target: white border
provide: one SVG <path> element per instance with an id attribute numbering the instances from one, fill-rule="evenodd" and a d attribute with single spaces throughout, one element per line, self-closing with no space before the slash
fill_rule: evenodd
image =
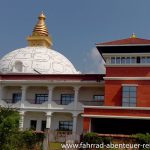
<path id="1" fill-rule="evenodd" d="M 150 77 L 103 77 L 105 81 L 106 80 L 150 80 Z"/>
<path id="2" fill-rule="evenodd" d="M 116 118 L 121 119 L 119 118 L 126 119 L 145 119 L 150 120 L 150 117 L 146 117 L 136 116 L 123 116 L 109 115 L 88 115 L 84 114 L 80 116 L 84 117 L 97 118 Z"/>
<path id="3" fill-rule="evenodd" d="M 150 110 L 150 107 L 127 107 L 113 106 L 89 106 L 83 105 L 84 108 L 91 108 L 104 109 L 112 109 L 116 110 L 120 109 L 125 110 Z"/>

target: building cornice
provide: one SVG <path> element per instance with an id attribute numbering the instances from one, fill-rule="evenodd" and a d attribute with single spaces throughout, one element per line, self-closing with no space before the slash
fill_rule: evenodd
<path id="1" fill-rule="evenodd" d="M 120 68 L 127 67 L 149 67 L 150 69 L 150 64 L 149 63 L 145 64 L 147 63 L 143 64 L 139 63 L 141 64 L 105 64 L 105 67 L 122 67 Z"/>
<path id="2" fill-rule="evenodd" d="M 150 107 L 127 107 L 113 106 L 87 106 L 83 105 L 84 108 L 90 108 L 94 109 L 92 108 L 97 109 L 107 109 L 120 110 L 120 109 L 125 110 L 150 110 Z"/>
<path id="3" fill-rule="evenodd" d="M 150 117 L 134 116 L 123 116 L 109 115 L 92 115 L 86 114 L 82 114 L 82 117 L 97 118 L 112 118 L 125 119 L 145 119 L 150 120 Z"/>
<path id="4" fill-rule="evenodd" d="M 104 80 L 150 80 L 150 77 L 104 77 Z"/>

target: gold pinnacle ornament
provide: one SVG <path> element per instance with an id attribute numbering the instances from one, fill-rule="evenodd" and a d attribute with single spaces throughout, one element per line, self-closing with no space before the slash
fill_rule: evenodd
<path id="1" fill-rule="evenodd" d="M 48 30 L 46 26 L 45 21 L 46 18 L 43 12 L 39 15 L 38 19 L 39 19 L 33 30 L 32 35 L 27 38 L 29 45 L 30 46 L 44 46 L 50 48 L 51 48 L 52 44 L 53 45 L 52 43 L 52 39 L 49 35 Z"/>

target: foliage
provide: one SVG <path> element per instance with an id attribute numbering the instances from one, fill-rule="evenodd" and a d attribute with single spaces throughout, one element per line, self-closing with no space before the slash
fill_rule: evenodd
<path id="1" fill-rule="evenodd" d="M 112 139 L 113 138 L 107 137 L 102 137 L 100 136 L 96 133 L 90 132 L 92 133 L 88 133 L 84 135 L 83 140 L 84 143 L 93 144 L 99 144 L 103 143 L 106 144 L 111 143 Z"/>
<path id="2" fill-rule="evenodd" d="M 19 113 L 16 109 L 10 108 L 8 108 L 0 107 L 0 150 L 18 150 L 22 149 L 23 150 L 24 148 L 29 150 L 33 150 L 35 146 L 39 144 L 39 143 L 42 144 L 44 138 L 44 134 L 42 133 L 37 133 L 30 130 L 24 131 L 19 131 L 19 121 L 20 117 Z"/>
<path id="3" fill-rule="evenodd" d="M 139 134 L 132 135 L 132 137 L 134 137 L 141 146 L 140 145 L 140 150 L 145 150 L 143 149 L 150 150 L 150 148 L 143 148 L 142 145 L 144 144 L 148 144 L 149 146 L 150 140 L 150 134 L 149 133 L 143 134 L 139 133 Z"/>
<path id="4" fill-rule="evenodd" d="M 15 146 L 18 142 L 18 140 L 20 140 L 18 136 L 19 120 L 20 118 L 19 113 L 16 109 L 0 107 L 0 149 L 7 150 L 16 150 L 15 147 Z"/>
<path id="5" fill-rule="evenodd" d="M 88 133 L 84 135 L 83 140 L 84 143 L 93 144 L 102 143 L 102 139 L 99 137 L 98 137 L 96 133 L 90 132 L 92 133 Z"/>
<path id="6" fill-rule="evenodd" d="M 33 150 L 36 144 L 37 145 L 39 143 L 43 144 L 42 143 L 42 142 L 44 139 L 44 134 L 42 133 L 37 133 L 30 130 L 26 130 L 28 131 L 24 131 L 22 134 L 22 138 L 24 147 L 25 147 L 29 150 Z"/>

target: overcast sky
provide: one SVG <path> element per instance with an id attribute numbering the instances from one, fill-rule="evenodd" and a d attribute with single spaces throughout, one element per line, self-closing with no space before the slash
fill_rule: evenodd
<path id="1" fill-rule="evenodd" d="M 150 39 L 150 0 L 35 0 L 1 0 L 0 3 L 0 57 L 9 52 L 13 50 L 27 46 L 26 37 L 31 34 L 33 28 L 37 21 L 37 17 L 43 10 L 46 16 L 47 16 L 46 23 L 50 33 L 53 39 L 54 44 L 53 49 L 61 53 L 67 57 L 75 66 L 79 70 L 83 73 L 96 73 L 103 72 L 103 67 L 101 67 L 102 60 L 100 59 L 100 55 L 95 48 L 95 43 L 119 39 L 124 38 L 128 38 L 133 32 L 137 34 L 138 37 Z"/>

